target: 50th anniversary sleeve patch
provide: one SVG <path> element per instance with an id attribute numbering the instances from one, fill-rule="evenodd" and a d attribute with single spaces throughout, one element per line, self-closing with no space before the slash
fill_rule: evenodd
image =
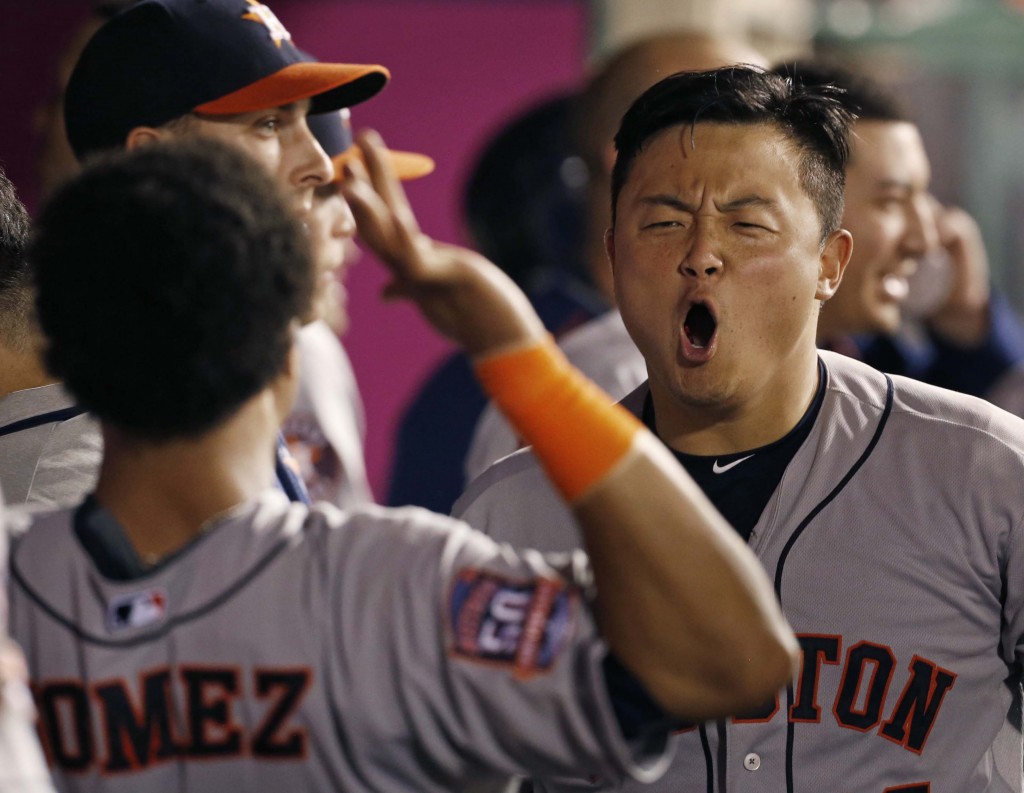
<path id="1" fill-rule="evenodd" d="M 511 580 L 485 570 L 467 569 L 460 572 L 452 586 L 448 610 L 455 656 L 486 663 L 511 666 L 518 677 L 527 677 L 550 669 L 573 631 L 576 593 L 566 582 L 554 579 Z"/>

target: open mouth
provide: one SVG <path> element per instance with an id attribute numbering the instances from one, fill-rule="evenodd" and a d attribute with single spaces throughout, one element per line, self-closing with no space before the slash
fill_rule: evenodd
<path id="1" fill-rule="evenodd" d="M 714 354 L 717 346 L 717 320 L 713 311 L 707 304 L 697 302 L 691 305 L 684 319 L 680 336 L 680 351 L 682 358 L 690 364 L 698 365 L 708 362 Z"/>
<path id="2" fill-rule="evenodd" d="M 901 274 L 893 273 L 883 277 L 881 285 L 881 290 L 883 295 L 890 300 L 894 302 L 901 302 L 905 301 L 909 294 L 909 282 L 907 278 Z"/>
<path id="3" fill-rule="evenodd" d="M 701 350 L 710 347 L 715 335 L 717 324 L 715 318 L 707 307 L 701 303 L 696 303 L 689 310 L 684 321 L 683 331 L 690 344 L 694 349 Z"/>

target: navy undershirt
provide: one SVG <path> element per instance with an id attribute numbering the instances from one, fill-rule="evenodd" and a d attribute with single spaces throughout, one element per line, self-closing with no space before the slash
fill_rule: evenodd
<path id="1" fill-rule="evenodd" d="M 725 455 L 712 456 L 692 455 L 670 449 L 675 456 L 720 512 L 747 542 L 752 531 L 780 482 L 786 468 L 810 433 L 823 402 L 827 373 L 820 358 L 818 364 L 818 386 L 812 403 L 796 426 L 779 440 L 759 448 Z M 642 419 L 649 429 L 657 435 L 653 403 L 648 392 L 643 409 Z"/>

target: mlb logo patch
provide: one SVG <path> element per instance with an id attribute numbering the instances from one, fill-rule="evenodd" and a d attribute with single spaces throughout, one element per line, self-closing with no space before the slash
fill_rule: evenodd
<path id="1" fill-rule="evenodd" d="M 449 605 L 450 627 L 453 639 L 453 650 L 456 655 L 475 661 L 512 666 L 517 677 L 526 677 L 550 669 L 574 627 L 573 610 L 576 593 L 566 582 L 555 579 L 510 580 L 488 571 L 469 569 L 461 572 L 453 584 Z"/>
<path id="2" fill-rule="evenodd" d="M 155 588 L 118 597 L 107 603 L 106 625 L 109 632 L 114 632 L 151 625 L 160 621 L 165 617 L 167 600 L 166 594 L 163 590 Z"/>

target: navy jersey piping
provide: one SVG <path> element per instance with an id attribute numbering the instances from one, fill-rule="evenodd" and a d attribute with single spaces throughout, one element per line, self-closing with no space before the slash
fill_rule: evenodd
<path id="1" fill-rule="evenodd" d="M 706 789 L 707 793 L 714 793 L 714 767 L 713 758 L 707 734 L 706 724 L 701 724 L 699 728 L 699 733 L 704 754 L 706 766 L 706 772 L 707 784 Z"/>
<path id="2" fill-rule="evenodd" d="M 85 407 L 73 406 L 25 418 L 0 428 L 0 437 L 47 424 L 65 421 L 85 413 Z"/>
<path id="3" fill-rule="evenodd" d="M 894 383 L 888 375 L 884 375 L 887 387 L 884 408 L 874 433 L 868 445 L 843 478 L 827 496 L 818 503 L 796 528 L 782 550 L 775 572 L 774 588 L 778 599 L 782 604 L 782 580 L 785 563 L 791 550 L 806 528 L 817 515 L 836 498 L 856 474 L 873 452 L 891 415 L 894 401 Z M 787 716 L 786 769 L 786 793 L 794 793 L 793 768 L 793 755 L 795 731 L 795 724 L 787 717 L 794 704 L 794 690 L 792 682 L 787 686 Z"/>
<path id="4" fill-rule="evenodd" d="M 109 648 L 130 648 L 160 639 L 179 626 L 200 618 L 220 607 L 254 581 L 291 543 L 291 537 L 279 541 L 231 585 L 205 603 L 170 619 L 157 629 L 137 636 L 120 640 L 109 639 L 86 632 L 64 617 L 31 587 L 19 570 L 17 550 L 10 556 L 10 577 L 43 612 L 82 641 Z"/>

